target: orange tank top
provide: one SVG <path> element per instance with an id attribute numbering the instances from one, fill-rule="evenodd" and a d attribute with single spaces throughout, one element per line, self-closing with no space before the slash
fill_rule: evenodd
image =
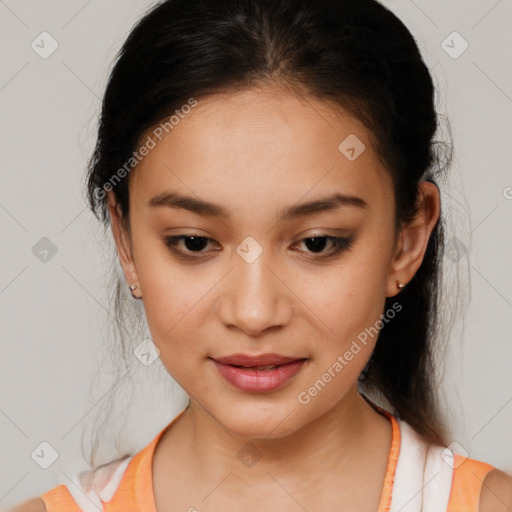
<path id="1" fill-rule="evenodd" d="M 484 476 L 495 467 L 487 463 L 455 454 L 446 447 L 442 453 L 443 463 L 429 455 L 431 445 L 423 445 L 417 435 L 408 424 L 373 403 L 376 410 L 390 419 L 392 426 L 392 438 L 383 488 L 378 512 L 434 511 L 439 512 L 477 512 Z M 185 412 L 183 411 L 157 435 L 149 444 L 135 455 L 116 460 L 93 470 L 74 475 L 72 483 L 62 484 L 41 495 L 48 512 L 157 512 L 153 495 L 152 460 L 156 445 L 163 434 Z M 421 469 L 421 480 L 412 480 L 417 467 Z M 429 489 L 430 499 L 425 499 L 425 489 Z M 448 505 L 439 505 L 439 495 L 442 499 Z M 435 477 L 444 472 L 444 480 Z M 430 465 L 430 474 L 424 469 Z M 420 456 L 424 462 L 418 463 Z M 447 498 L 442 498 L 443 492 Z"/>

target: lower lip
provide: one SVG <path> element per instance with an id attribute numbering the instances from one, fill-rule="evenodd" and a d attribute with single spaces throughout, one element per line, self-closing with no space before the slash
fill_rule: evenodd
<path id="1" fill-rule="evenodd" d="M 231 384 L 242 391 L 251 392 L 268 392 L 276 390 L 281 387 L 299 372 L 306 360 L 303 359 L 280 365 L 271 370 L 259 370 L 255 368 L 242 368 L 221 363 L 217 361 L 213 360 L 220 374 Z"/>

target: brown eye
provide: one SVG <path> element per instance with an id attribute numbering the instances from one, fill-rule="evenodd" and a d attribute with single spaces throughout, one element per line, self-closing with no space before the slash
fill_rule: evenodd
<path id="1" fill-rule="evenodd" d="M 311 252 L 315 254 L 321 254 L 325 248 L 330 242 L 331 250 L 321 257 L 329 257 L 340 253 L 343 251 L 350 249 L 353 241 L 353 237 L 336 237 L 327 235 L 325 236 L 316 236 L 302 239 L 299 243 L 304 243 L 309 251 L 306 252 Z"/>
<path id="2" fill-rule="evenodd" d="M 188 253 L 205 253 L 204 248 L 207 247 L 209 242 L 214 242 L 214 240 L 208 237 L 196 236 L 179 235 L 177 236 L 166 237 L 165 242 L 166 246 L 173 250 L 185 255 Z M 180 242 L 183 242 L 185 249 L 180 248 Z"/>

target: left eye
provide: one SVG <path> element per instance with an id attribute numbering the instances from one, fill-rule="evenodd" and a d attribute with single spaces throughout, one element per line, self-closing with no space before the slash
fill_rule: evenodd
<path id="1" fill-rule="evenodd" d="M 331 251 L 326 253 L 326 257 L 334 255 L 349 249 L 353 240 L 351 236 L 347 238 L 324 235 L 325 236 L 316 236 L 302 239 L 297 243 L 304 243 L 309 250 L 315 254 L 325 252 L 324 250 L 328 242 L 330 242 L 332 247 Z"/>
<path id="2" fill-rule="evenodd" d="M 352 236 L 347 238 L 324 235 L 325 236 L 316 236 L 305 238 L 294 244 L 305 244 L 309 251 L 300 251 L 303 252 L 311 252 L 315 254 L 325 253 L 326 246 L 330 243 L 331 248 L 324 257 L 332 256 L 350 248 L 353 240 Z M 210 242 L 217 243 L 214 239 L 208 237 L 198 236 L 177 235 L 177 236 L 166 237 L 165 242 L 166 246 L 180 255 L 186 257 L 191 254 L 196 253 L 209 253 L 204 250 Z M 185 250 L 180 247 L 180 242 L 184 242 Z M 198 256 L 190 256 L 193 258 Z M 218 248 L 213 251 L 218 251 Z"/>

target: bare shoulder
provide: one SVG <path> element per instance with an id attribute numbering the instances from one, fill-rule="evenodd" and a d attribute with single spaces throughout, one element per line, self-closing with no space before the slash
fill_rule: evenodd
<path id="1" fill-rule="evenodd" d="M 498 469 L 493 469 L 488 473 L 484 479 L 481 491 L 479 512 L 509 512 L 512 508 L 512 475 L 506 473 Z"/>
<path id="2" fill-rule="evenodd" d="M 8 512 L 46 512 L 46 507 L 43 499 L 38 497 L 39 498 L 33 498 L 26 501 L 17 505 L 13 508 L 9 509 Z"/>

